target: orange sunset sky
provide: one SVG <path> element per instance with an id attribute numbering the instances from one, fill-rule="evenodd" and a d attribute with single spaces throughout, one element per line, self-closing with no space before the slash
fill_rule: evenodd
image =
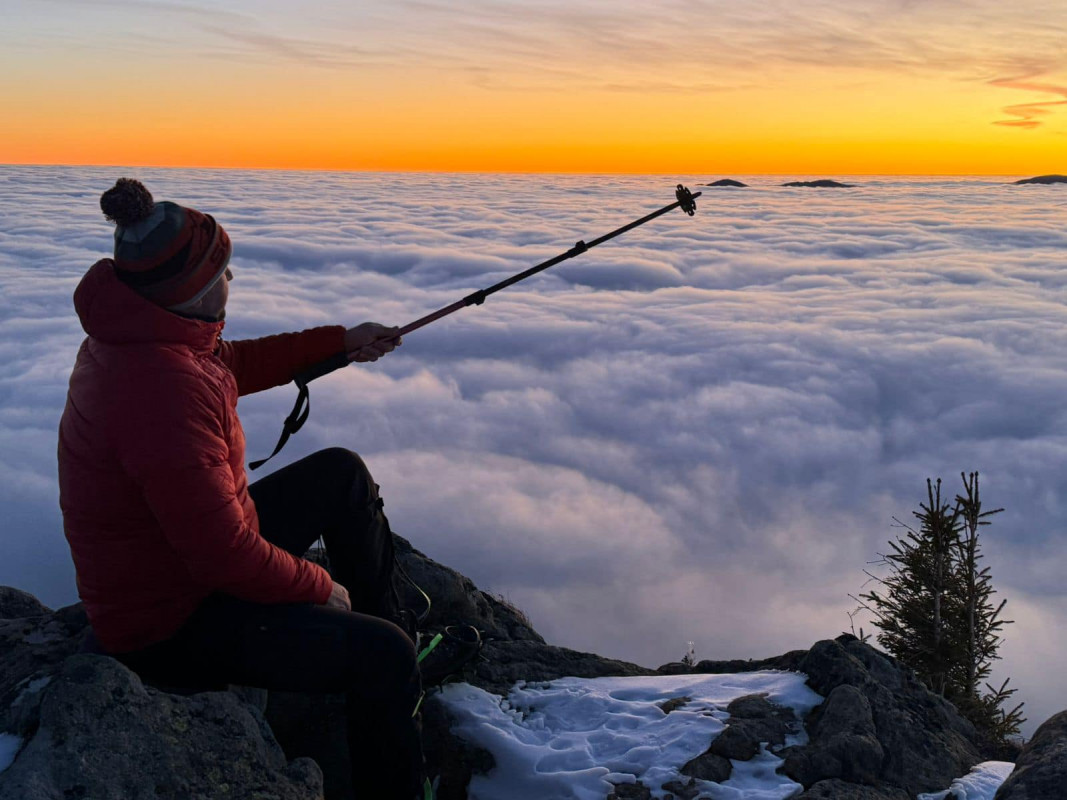
<path id="1" fill-rule="evenodd" d="M 1067 171 L 1067 3 L 1042 0 L 802 0 L 645 2 L 477 0 L 460 4 L 427 0 L 351 2 L 248 0 L 212 4 L 169 0 L 8 0 L 0 33 L 0 164 L 90 164 L 369 170 L 847 174 L 1036 174 Z"/>

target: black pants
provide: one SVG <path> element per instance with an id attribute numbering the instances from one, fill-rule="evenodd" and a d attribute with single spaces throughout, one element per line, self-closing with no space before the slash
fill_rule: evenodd
<path id="1" fill-rule="evenodd" d="M 152 679 L 186 685 L 239 684 L 286 691 L 346 693 L 349 745 L 356 796 L 411 799 L 422 779 L 422 751 L 414 711 L 421 688 L 413 643 L 400 627 L 386 620 L 397 612 L 396 590 L 393 585 L 393 542 L 375 483 L 360 458 L 351 451 L 337 448 L 320 451 L 250 485 L 263 537 L 299 557 L 322 535 L 334 579 L 350 590 L 353 612 L 309 604 L 257 604 L 220 593 L 210 596 L 172 639 L 119 657 L 130 668 Z"/>

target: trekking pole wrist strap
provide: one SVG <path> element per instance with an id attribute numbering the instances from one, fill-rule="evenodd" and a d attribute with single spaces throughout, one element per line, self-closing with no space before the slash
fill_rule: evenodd
<path id="1" fill-rule="evenodd" d="M 284 446 L 292 435 L 299 431 L 308 418 L 310 411 L 310 398 L 308 383 L 313 380 L 348 365 L 349 361 L 345 352 L 314 365 L 296 376 L 294 380 L 298 388 L 298 395 L 292 410 L 283 423 L 283 429 L 279 439 L 272 453 L 266 458 L 249 463 L 249 469 L 253 470 L 257 469 L 276 455 Z"/>

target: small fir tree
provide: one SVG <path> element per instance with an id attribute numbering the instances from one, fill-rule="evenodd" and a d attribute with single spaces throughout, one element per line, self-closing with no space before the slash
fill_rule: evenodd
<path id="1" fill-rule="evenodd" d="M 989 567 L 979 568 L 978 562 L 983 558 L 979 545 L 979 528 L 990 525 L 987 518 L 1004 511 L 1000 508 L 982 512 L 978 472 L 968 474 L 961 474 L 965 492 L 956 498 L 962 524 L 956 555 L 960 578 L 964 619 L 960 620 L 963 637 L 962 656 L 957 665 L 958 671 L 950 685 L 954 691 L 947 696 L 981 729 L 991 735 L 994 740 L 1003 740 L 1018 734 L 1021 723 L 1025 721 L 1020 712 L 1022 702 L 1007 712 L 1004 706 L 1016 690 L 1007 688 L 1007 678 L 997 690 L 986 682 L 1002 640 L 1000 633 L 1003 626 L 1013 621 L 999 618 L 1007 599 L 994 606 L 992 581 Z M 987 695 L 982 692 L 983 684 L 988 691 Z"/>
<path id="2" fill-rule="evenodd" d="M 928 499 L 914 515 L 918 522 L 918 529 L 898 522 L 908 533 L 890 545 L 892 552 L 882 557 L 890 572 L 885 579 L 872 576 L 884 589 L 861 595 L 862 606 L 874 614 L 879 644 L 915 672 L 931 690 L 951 700 L 995 745 L 1017 734 L 1023 720 L 1019 712 L 1022 704 L 1007 712 L 1004 705 L 1016 689 L 1007 689 L 1007 680 L 996 690 L 986 682 L 1001 642 L 1000 629 L 1012 621 L 999 618 L 1006 601 L 994 605 L 992 582 L 989 567 L 980 568 L 979 528 L 989 525 L 988 518 L 1004 509 L 982 512 L 978 472 L 962 475 L 964 490 L 951 505 L 941 498 L 941 481 L 927 481 Z M 983 695 L 981 684 L 990 691 Z"/>
<path id="3" fill-rule="evenodd" d="M 984 518 L 1000 513 L 1003 509 L 982 512 L 981 507 L 978 472 L 962 475 L 965 494 L 956 496 L 962 522 L 960 536 L 956 544 L 956 558 L 961 578 L 961 587 L 964 618 L 962 621 L 966 638 L 963 643 L 964 657 L 960 663 L 960 673 L 953 682 L 965 696 L 977 695 L 980 684 L 988 676 L 1000 642 L 998 631 L 1007 622 L 998 618 L 1007 600 L 994 607 L 992 599 L 993 591 L 989 567 L 979 568 L 978 562 L 983 557 L 979 550 L 979 528 L 991 524 Z"/>
<path id="4" fill-rule="evenodd" d="M 951 621 L 959 614 L 960 598 L 957 573 L 953 564 L 954 548 L 960 532 L 959 513 L 941 499 L 941 480 L 928 482 L 928 502 L 912 513 L 920 522 L 917 530 L 897 521 L 907 532 L 906 536 L 890 544 L 892 552 L 883 557 L 891 575 L 878 581 L 884 586 L 884 595 L 875 590 L 861 596 L 875 616 L 875 623 L 880 630 L 877 641 L 891 654 L 913 669 L 931 690 L 944 695 L 948 687 L 956 642 Z"/>

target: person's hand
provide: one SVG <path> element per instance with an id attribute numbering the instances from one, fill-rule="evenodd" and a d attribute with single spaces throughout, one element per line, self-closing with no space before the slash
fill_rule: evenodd
<path id="1" fill-rule="evenodd" d="M 349 611 L 351 610 L 351 603 L 348 591 L 343 585 L 333 582 L 330 596 L 324 605 L 328 607 Z"/>
<path id="2" fill-rule="evenodd" d="M 397 333 L 399 328 L 386 326 L 372 322 L 366 322 L 347 330 L 344 339 L 346 353 L 349 361 L 364 362 L 372 362 L 394 349 L 401 344 L 401 340 Z"/>

